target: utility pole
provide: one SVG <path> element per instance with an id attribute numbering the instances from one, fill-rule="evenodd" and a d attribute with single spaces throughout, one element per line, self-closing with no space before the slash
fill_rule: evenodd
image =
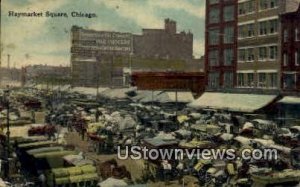
<path id="1" fill-rule="evenodd" d="M 9 94 L 10 94 L 9 86 L 7 86 L 7 88 L 4 92 L 5 96 L 4 99 L 5 97 L 5 102 L 7 109 L 6 124 L 7 128 L 6 137 L 6 157 L 7 161 L 6 159 L 5 170 L 5 178 L 9 180 L 10 177 L 9 172 L 10 168 L 9 164 L 10 150 L 10 125 L 9 123 L 10 119 L 9 115 L 10 111 Z"/>
<path id="2" fill-rule="evenodd" d="M 175 95 L 176 109 L 176 117 L 178 114 L 178 93 L 176 89 L 175 91 Z"/>
<path id="3" fill-rule="evenodd" d="M 7 69 L 10 70 L 10 54 L 8 54 L 7 57 L 8 57 L 7 60 Z"/>

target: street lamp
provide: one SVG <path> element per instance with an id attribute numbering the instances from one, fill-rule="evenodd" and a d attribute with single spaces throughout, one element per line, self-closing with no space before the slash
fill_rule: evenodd
<path id="1" fill-rule="evenodd" d="M 10 127 L 9 123 L 10 119 L 9 115 L 10 107 L 9 98 L 10 92 L 9 87 L 7 84 L 7 89 L 4 90 L 4 102 L 6 106 L 7 110 L 6 123 L 7 130 L 6 135 L 6 157 L 5 172 L 5 178 L 8 179 L 9 179 L 9 164 L 10 148 L 10 131 L 9 127 Z"/>

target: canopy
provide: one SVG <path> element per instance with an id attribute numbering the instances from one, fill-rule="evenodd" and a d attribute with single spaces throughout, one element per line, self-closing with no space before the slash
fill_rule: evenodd
<path id="1" fill-rule="evenodd" d="M 33 154 L 44 153 L 48 152 L 61 151 L 64 149 L 62 146 L 56 146 L 52 147 L 44 147 L 35 149 L 31 149 L 26 152 L 29 154 Z"/>
<path id="2" fill-rule="evenodd" d="M 300 97 L 290 96 L 287 96 L 283 97 L 280 101 L 279 99 L 278 103 L 283 104 L 300 104 Z"/>
<path id="3" fill-rule="evenodd" d="M 48 146 L 52 144 L 55 144 L 55 142 L 51 141 L 39 141 L 41 142 L 26 143 L 18 145 L 19 148 L 28 148 L 33 147 L 44 146 Z"/>
<path id="4" fill-rule="evenodd" d="M 269 104 L 273 102 L 277 97 L 276 95 L 268 95 L 246 94 L 227 93 L 209 92 L 205 92 L 202 96 L 193 102 L 189 104 L 189 107 L 200 109 L 210 108 L 213 109 L 225 110 L 238 112 L 242 112 L 251 113 L 260 109 L 267 106 Z"/>
<path id="5" fill-rule="evenodd" d="M 72 151 L 51 151 L 53 152 L 49 152 L 41 153 L 34 154 L 32 155 L 36 158 L 40 158 L 53 157 L 61 157 L 72 154 L 76 154 L 76 152 Z"/>
<path id="6" fill-rule="evenodd" d="M 128 184 L 123 180 L 113 178 L 109 178 L 105 180 L 98 184 L 98 186 L 103 187 L 116 187 L 127 186 Z"/>
<path id="7" fill-rule="evenodd" d="M 194 98 L 191 92 L 187 92 L 179 91 L 177 93 L 177 100 L 176 97 L 176 93 L 174 90 L 173 92 L 169 91 L 165 91 L 157 95 L 157 98 L 154 99 L 158 102 L 165 103 L 175 102 L 184 103 L 188 103 L 194 101 Z"/>

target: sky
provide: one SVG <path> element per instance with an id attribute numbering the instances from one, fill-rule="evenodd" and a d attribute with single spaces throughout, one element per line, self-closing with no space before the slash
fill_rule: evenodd
<path id="1" fill-rule="evenodd" d="M 21 67 L 31 64 L 38 64 L 59 65 L 68 66 L 70 63 L 70 30 L 73 24 L 86 28 L 96 30 L 109 31 L 128 32 L 136 34 L 141 34 L 141 28 L 164 28 L 164 19 L 169 18 L 177 21 L 177 31 L 191 31 L 194 35 L 194 56 L 198 58 L 204 54 L 204 42 L 205 4 L 205 0 L 83 0 L 2 0 L 1 11 L 1 40 L 2 62 L 3 67 L 7 66 L 7 55 L 10 54 L 10 62 L 11 66 Z M 68 13 L 68 17 L 58 17 L 54 18 L 40 17 L 12 17 L 8 16 L 8 11 L 21 12 L 43 12 Z M 73 11 L 85 13 L 94 13 L 98 16 L 95 18 L 80 18 L 70 17 Z"/>

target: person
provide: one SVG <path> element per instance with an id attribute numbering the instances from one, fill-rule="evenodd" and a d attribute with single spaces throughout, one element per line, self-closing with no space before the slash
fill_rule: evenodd
<path id="1" fill-rule="evenodd" d="M 32 109 L 31 113 L 32 119 L 32 123 L 35 123 L 36 119 L 35 121 L 35 113 Z"/>
<path id="2" fill-rule="evenodd" d="M 97 109 L 95 115 L 95 121 L 98 122 L 99 122 L 99 116 L 102 115 L 100 111 Z"/>
<path id="3" fill-rule="evenodd" d="M 39 171 L 38 174 L 39 172 L 39 178 L 38 176 L 39 182 L 39 186 L 44 187 L 46 187 L 46 178 L 43 172 Z"/>

